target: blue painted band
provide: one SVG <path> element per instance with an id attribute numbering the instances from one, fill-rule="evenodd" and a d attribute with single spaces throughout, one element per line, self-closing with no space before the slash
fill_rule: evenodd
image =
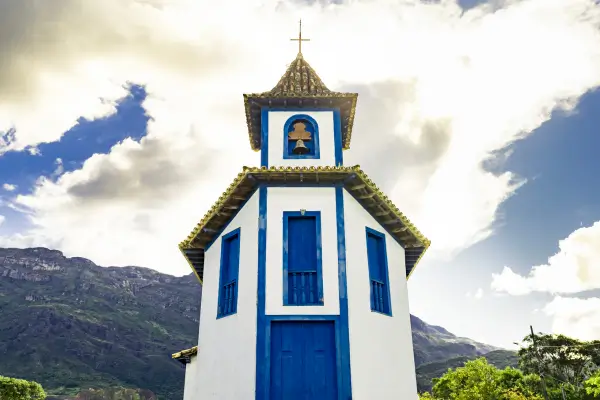
<path id="1" fill-rule="evenodd" d="M 339 299 L 340 317 L 339 328 L 340 376 L 340 399 L 352 399 L 352 394 L 351 375 L 350 352 L 349 325 L 346 261 L 345 227 L 344 208 L 344 189 L 340 187 L 335 188 L 336 210 L 337 239 L 338 261 Z"/>
<path id="2" fill-rule="evenodd" d="M 265 186 L 268 187 L 288 187 L 292 188 L 301 187 L 317 187 L 321 188 L 330 187 L 342 187 L 344 183 L 321 183 L 315 182 L 297 183 L 275 182 L 259 182 L 259 187 Z"/>
<path id="3" fill-rule="evenodd" d="M 261 166 L 268 166 L 268 117 L 269 117 L 268 113 L 268 109 L 264 108 L 261 111 Z"/>
<path id="4" fill-rule="evenodd" d="M 266 317 L 267 321 L 339 321 L 339 315 L 267 315 Z"/>
<path id="5" fill-rule="evenodd" d="M 343 149 L 341 127 L 341 118 L 339 109 L 333 110 L 334 126 L 334 140 L 335 166 L 343 166 Z"/>
<path id="6" fill-rule="evenodd" d="M 266 252 L 267 230 L 267 187 L 263 186 L 259 188 L 259 208 L 258 231 L 258 262 L 257 285 L 257 317 L 256 366 L 256 400 L 264 400 L 268 399 L 269 368 L 270 364 L 269 355 L 267 351 L 269 348 L 269 339 L 270 325 L 265 316 L 266 272 Z"/>

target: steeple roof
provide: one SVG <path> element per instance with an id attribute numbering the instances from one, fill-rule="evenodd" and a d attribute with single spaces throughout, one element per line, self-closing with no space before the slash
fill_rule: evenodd
<path id="1" fill-rule="evenodd" d="M 274 97 L 316 96 L 324 96 L 334 94 L 325 85 L 312 67 L 304 59 L 302 54 L 298 53 L 297 57 L 289 66 L 286 71 L 277 84 L 271 91 L 262 94 Z"/>
<path id="2" fill-rule="evenodd" d="M 255 150 L 261 150 L 261 107 L 325 109 L 330 108 L 339 108 L 341 118 L 342 144 L 344 149 L 349 149 L 358 93 L 347 93 L 335 92 L 328 89 L 314 70 L 299 52 L 277 84 L 273 89 L 267 92 L 252 94 L 244 94 L 244 100 L 251 147 Z"/>

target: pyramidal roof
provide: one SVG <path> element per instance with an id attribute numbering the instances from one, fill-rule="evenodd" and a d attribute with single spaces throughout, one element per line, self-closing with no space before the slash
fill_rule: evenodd
<path id="1" fill-rule="evenodd" d="M 248 129 L 252 148 L 258 151 L 261 147 L 261 107 L 291 108 L 326 109 L 340 109 L 342 142 L 344 150 L 349 148 L 358 93 L 349 93 L 335 92 L 328 89 L 314 70 L 304 58 L 300 51 L 297 56 L 289 66 L 275 87 L 267 92 L 251 94 L 244 94 L 244 99 Z"/>
<path id="2" fill-rule="evenodd" d="M 312 67 L 304 59 L 302 54 L 298 53 L 297 57 L 289 66 L 286 71 L 277 84 L 272 90 L 262 94 L 276 97 L 311 96 L 324 96 L 334 94 L 325 85 Z"/>

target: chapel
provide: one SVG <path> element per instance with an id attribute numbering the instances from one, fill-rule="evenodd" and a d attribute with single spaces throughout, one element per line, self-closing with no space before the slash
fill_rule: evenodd
<path id="1" fill-rule="evenodd" d="M 407 281 L 430 243 L 396 206 L 387 198 L 358 166 L 344 166 L 343 155 L 350 146 L 358 94 L 330 91 L 303 57 L 300 33 L 298 54 L 274 88 L 267 92 L 243 95 L 250 146 L 260 154 L 261 167 L 245 167 L 179 247 L 202 286 L 198 345 L 174 354 L 173 358 L 185 364 L 184 400 L 388 400 L 418 400 L 407 290 Z"/>

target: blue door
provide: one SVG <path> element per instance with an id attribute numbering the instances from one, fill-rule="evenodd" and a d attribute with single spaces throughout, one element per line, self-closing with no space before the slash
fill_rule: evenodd
<path id="1" fill-rule="evenodd" d="M 270 400 L 337 400 L 337 377 L 334 321 L 305 322 L 293 321 L 277 322 L 273 321 L 271 328 L 271 351 Z"/>

